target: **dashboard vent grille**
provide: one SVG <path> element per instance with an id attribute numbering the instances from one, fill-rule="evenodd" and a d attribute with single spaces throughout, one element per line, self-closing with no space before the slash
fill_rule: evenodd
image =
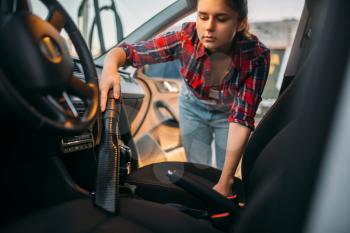
<path id="1" fill-rule="evenodd" d="M 73 73 L 82 74 L 81 68 L 79 67 L 77 63 L 74 62 L 73 65 Z"/>

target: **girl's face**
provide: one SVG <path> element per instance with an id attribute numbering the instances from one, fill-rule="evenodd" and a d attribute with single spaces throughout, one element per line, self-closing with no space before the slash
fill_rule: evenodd
<path id="1" fill-rule="evenodd" d="M 244 26 L 244 21 L 240 22 L 238 19 L 238 15 L 226 2 L 226 0 L 198 0 L 197 9 L 197 17 L 196 24 L 198 37 L 203 44 L 205 48 L 212 52 L 220 52 L 227 53 L 231 47 L 231 43 L 237 31 L 241 31 Z"/>

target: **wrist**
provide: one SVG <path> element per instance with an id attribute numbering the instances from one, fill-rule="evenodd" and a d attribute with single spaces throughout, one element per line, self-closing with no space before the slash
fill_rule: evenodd
<path id="1" fill-rule="evenodd" d="M 118 50 L 119 49 L 115 48 L 108 52 L 108 53 L 106 57 L 105 56 L 104 65 L 103 63 L 105 69 L 106 66 L 109 69 L 113 69 L 117 70 L 119 65 L 119 57 Z"/>
<path id="2" fill-rule="evenodd" d="M 234 182 L 234 178 L 231 176 L 228 176 L 224 177 L 220 177 L 219 181 L 217 182 L 221 185 L 227 187 L 231 187 Z"/>
<path id="3" fill-rule="evenodd" d="M 117 71 L 118 69 L 118 59 L 116 58 L 109 57 L 107 56 L 104 62 L 103 67 L 109 70 Z"/>

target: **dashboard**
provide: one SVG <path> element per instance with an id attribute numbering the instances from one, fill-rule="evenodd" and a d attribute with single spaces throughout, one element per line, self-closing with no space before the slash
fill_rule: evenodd
<path id="1" fill-rule="evenodd" d="M 144 91 L 140 85 L 135 81 L 130 72 L 124 70 L 119 72 L 121 79 L 121 93 L 124 104 L 125 109 L 128 119 L 130 123 L 134 120 L 137 114 L 141 107 L 144 96 Z M 99 131 L 96 122 L 93 126 L 81 134 L 62 138 L 61 143 L 61 152 L 64 154 L 81 151 L 94 148 L 95 146 L 99 144 L 98 137 L 99 139 Z M 80 99 L 72 97 L 72 103 L 77 112 L 80 117 L 85 111 L 84 103 Z M 78 61 L 74 61 L 74 68 L 73 75 L 78 78 L 85 82 L 82 65 Z M 98 76 L 102 73 L 102 67 L 96 67 Z"/>

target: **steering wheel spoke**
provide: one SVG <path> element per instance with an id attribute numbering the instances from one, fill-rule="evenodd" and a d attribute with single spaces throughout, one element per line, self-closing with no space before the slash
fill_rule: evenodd
<path id="1" fill-rule="evenodd" d="M 42 102 L 44 107 L 43 106 L 45 113 L 54 119 L 58 122 L 62 123 L 66 121 L 69 116 L 72 116 L 72 114 L 67 112 L 65 109 L 57 99 L 50 95 L 46 95 L 48 96 L 43 96 L 40 98 L 40 102 Z"/>
<path id="2" fill-rule="evenodd" d="M 47 21 L 56 28 L 57 31 L 61 32 L 61 31 L 64 27 L 66 22 L 65 18 L 62 13 L 54 9 L 51 9 L 49 12 L 49 13 L 46 20 Z"/>
<path id="3" fill-rule="evenodd" d="M 84 101 L 85 102 L 87 101 L 94 96 L 95 92 L 95 85 L 93 84 L 87 84 L 83 82 L 80 78 L 73 76 L 72 76 L 68 84 L 67 89 L 67 93 L 78 97 Z"/>
<path id="4" fill-rule="evenodd" d="M 70 96 L 65 92 L 63 92 L 62 96 L 68 108 L 74 117 L 78 118 L 79 116 L 79 114 L 75 106 L 74 105 L 72 100 Z"/>

